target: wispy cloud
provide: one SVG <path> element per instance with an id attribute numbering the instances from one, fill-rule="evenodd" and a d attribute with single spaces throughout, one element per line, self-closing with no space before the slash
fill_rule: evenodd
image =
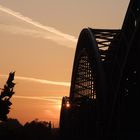
<path id="1" fill-rule="evenodd" d="M 70 83 L 68 82 L 63 82 L 53 81 L 41 79 L 33 78 L 29 77 L 15 76 L 15 79 L 23 80 L 32 82 L 36 82 L 44 84 L 48 84 L 52 85 L 63 86 L 69 87 L 70 85 Z M 0 75 L 2 77 L 8 77 L 8 75 Z"/>
<path id="2" fill-rule="evenodd" d="M 41 97 L 37 96 L 25 96 L 21 95 L 23 96 L 15 95 L 14 94 L 13 98 L 25 99 L 34 100 L 40 100 L 49 101 L 49 103 L 54 104 L 60 104 L 61 103 L 61 99 L 63 98 L 60 97 L 51 97 L 47 96 L 49 97 L 39 96 Z"/>
<path id="3" fill-rule="evenodd" d="M 30 31 L 32 34 L 36 33 L 34 34 L 39 34 L 39 38 L 40 36 L 46 39 L 49 39 L 56 42 L 57 43 L 63 45 L 71 47 L 70 46 L 67 44 L 71 43 L 69 44 L 73 43 L 75 44 L 77 40 L 74 36 L 67 34 L 64 33 L 54 28 L 49 26 L 45 26 L 38 22 L 33 20 L 30 18 L 25 16 L 20 13 L 14 11 L 1 5 L 0 6 L 0 11 L 1 11 L 10 15 L 18 19 L 34 26 L 34 27 L 38 27 L 36 28 L 40 29 L 40 31 L 36 31 L 36 32 L 33 30 L 32 30 L 26 29 L 26 31 L 28 30 L 28 34 Z M 16 28 L 16 27 L 14 28 L 18 29 L 18 31 L 22 32 L 24 31 L 20 28 Z M 16 32 L 15 32 L 13 33 L 18 33 Z M 72 47 L 73 47 L 72 45 L 71 48 Z M 25 34 L 25 31 L 24 32 Z"/>

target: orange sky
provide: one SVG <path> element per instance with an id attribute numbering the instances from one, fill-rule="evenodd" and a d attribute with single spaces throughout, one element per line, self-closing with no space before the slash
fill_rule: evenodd
<path id="1" fill-rule="evenodd" d="M 8 117 L 16 118 L 23 124 L 28 121 L 38 118 L 39 120 L 52 121 L 57 128 L 59 121 L 61 97 L 69 95 L 69 87 L 71 78 L 72 68 L 76 44 L 77 42 L 78 36 L 81 30 L 86 27 L 99 28 L 121 28 L 129 0 L 109 0 L 105 1 L 101 0 L 72 0 L 68 1 L 64 0 L 59 1 L 55 0 L 27 0 L 22 1 L 16 0 L 8 1 L 10 0 L 1 0 L 0 3 L 0 74 L 0 87 L 3 87 L 6 80 L 6 76 L 11 71 L 15 70 L 15 82 L 17 83 L 15 87 L 15 94 L 12 98 L 12 103 L 11 110 Z"/>

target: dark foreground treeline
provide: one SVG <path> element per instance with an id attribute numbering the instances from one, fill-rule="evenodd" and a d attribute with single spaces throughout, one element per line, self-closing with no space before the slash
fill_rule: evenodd
<path id="1" fill-rule="evenodd" d="M 51 123 L 49 122 L 34 120 L 30 122 L 27 122 L 24 126 L 20 124 L 18 120 L 16 119 L 8 119 L 8 121 L 6 122 L 0 122 L 0 140 L 58 140 L 59 138 L 59 130 L 56 128 L 51 128 Z"/>

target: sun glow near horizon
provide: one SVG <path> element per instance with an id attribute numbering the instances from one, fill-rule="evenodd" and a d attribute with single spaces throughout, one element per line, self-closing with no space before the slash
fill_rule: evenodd
<path id="1" fill-rule="evenodd" d="M 51 121 L 54 125 L 55 127 L 59 127 L 60 107 L 61 109 L 61 97 L 46 97 L 46 99 L 43 97 L 36 97 L 20 96 L 14 95 L 11 101 L 15 103 L 11 106 L 11 110 L 9 114 L 9 117 L 13 118 L 17 118 L 23 125 L 28 121 L 33 121 L 31 120 L 37 119 L 45 121 Z M 20 106 L 16 106 L 20 104 Z M 56 99 L 51 99 L 54 98 Z"/>
<path id="2" fill-rule="evenodd" d="M 57 94 L 56 90 L 59 92 L 65 91 L 65 96 L 69 91 L 70 83 L 68 82 L 59 82 L 46 80 L 34 78 L 29 77 L 15 76 L 14 81 L 16 84 L 14 89 L 15 93 L 11 99 L 12 104 L 11 109 L 11 110 L 8 116 L 12 118 L 17 118 L 23 125 L 28 121 L 26 120 L 31 121 L 37 118 L 37 119 L 46 121 L 50 121 L 55 124 L 54 125 L 55 127 L 59 127 L 59 119 L 60 115 L 61 103 L 62 97 L 64 93 L 60 94 Z M 0 84 L 4 85 L 8 75 L 0 75 L 1 82 L 2 81 L 4 81 Z M 19 87 L 23 89 L 23 93 L 21 96 L 18 89 Z M 26 83 L 26 87 L 23 87 L 23 84 Z M 49 88 L 55 87 L 54 90 Z M 29 91 L 33 90 L 32 91 L 32 92 Z M 43 94 L 42 92 L 43 90 Z"/>

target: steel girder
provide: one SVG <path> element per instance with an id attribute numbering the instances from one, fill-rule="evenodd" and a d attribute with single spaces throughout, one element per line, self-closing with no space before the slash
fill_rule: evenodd
<path id="1" fill-rule="evenodd" d="M 61 120 L 60 130 L 63 125 L 63 128 L 68 128 L 69 133 L 69 137 L 73 138 L 84 137 L 93 137 L 96 139 L 114 139 L 118 140 L 123 139 L 127 139 L 130 134 L 130 128 L 131 132 L 139 130 L 138 126 L 132 123 L 135 118 L 131 113 L 136 114 L 136 111 L 130 107 L 130 102 L 128 96 L 134 94 L 134 99 L 131 106 L 137 107 L 135 102 L 137 93 L 136 90 L 136 47 L 140 46 L 138 45 L 140 29 L 140 3 L 136 0 L 131 0 L 124 20 L 123 25 L 121 30 L 111 29 L 90 29 L 92 28 L 83 29 L 80 34 L 77 45 L 74 62 L 71 82 L 70 95 L 68 98 L 70 103 L 71 103 L 71 107 L 66 115 L 67 115 L 67 122 L 63 123 L 64 117 L 60 116 Z M 61 111 L 66 109 L 62 107 Z M 128 105 L 130 108 L 128 110 Z M 139 119 L 137 118 L 135 122 Z M 64 131 L 61 133 L 65 133 Z"/>

